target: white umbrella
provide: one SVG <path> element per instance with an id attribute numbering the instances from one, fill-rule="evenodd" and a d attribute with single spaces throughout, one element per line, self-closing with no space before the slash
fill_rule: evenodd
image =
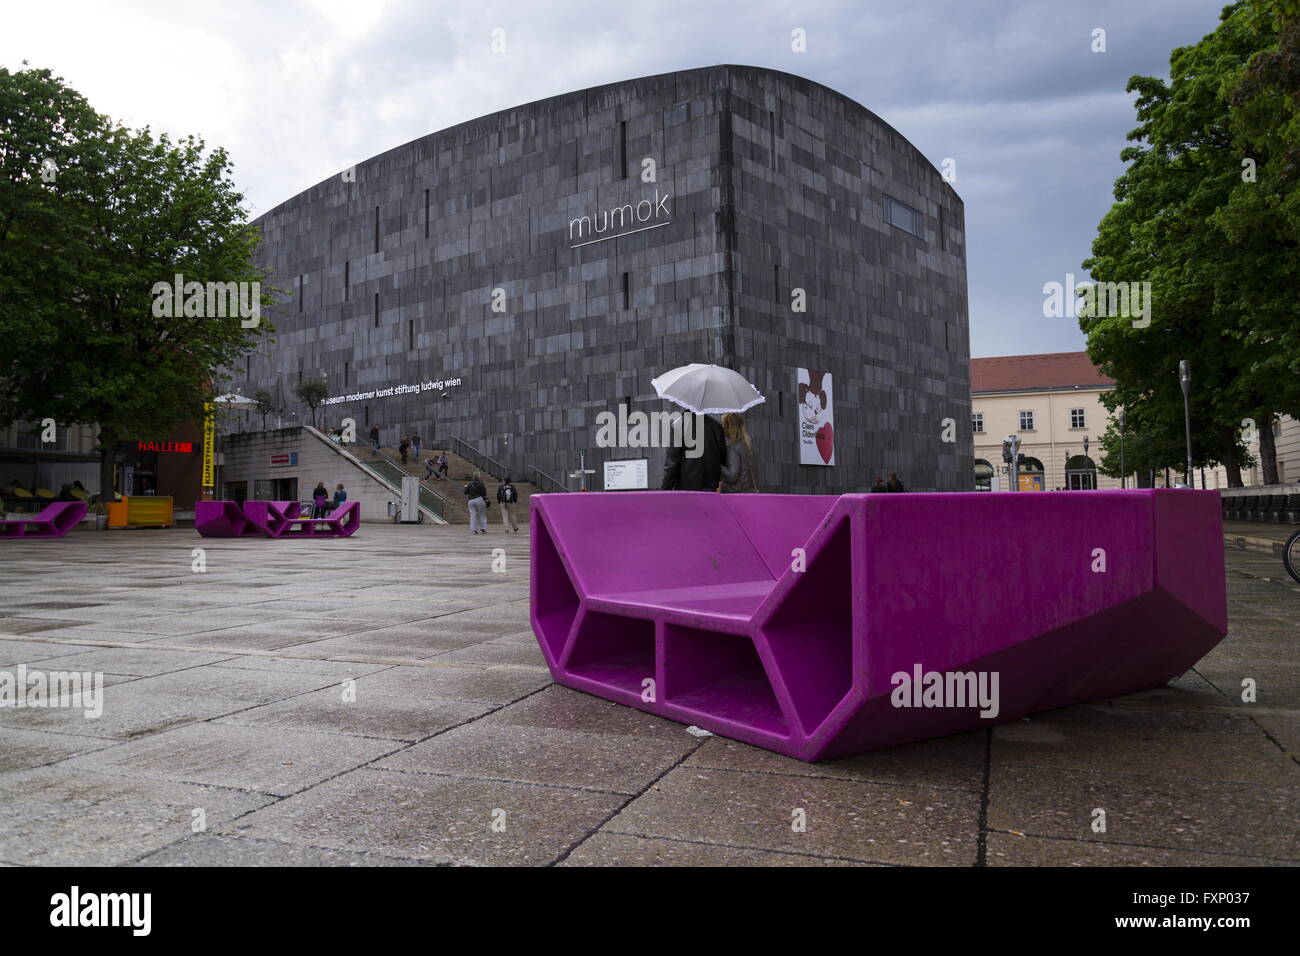
<path id="1" fill-rule="evenodd" d="M 676 368 L 652 380 L 651 383 L 660 397 L 673 402 L 697 414 L 715 414 L 744 411 L 766 400 L 755 387 L 734 370 L 715 365 L 694 363 Z"/>
<path id="2" fill-rule="evenodd" d="M 212 399 L 215 403 L 237 407 L 252 407 L 257 404 L 253 399 L 238 393 L 227 393 Z"/>

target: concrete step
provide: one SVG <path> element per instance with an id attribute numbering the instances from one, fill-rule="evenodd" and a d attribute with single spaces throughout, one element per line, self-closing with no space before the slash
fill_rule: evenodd
<path id="1" fill-rule="evenodd" d="M 451 506 L 445 519 L 452 524 L 469 525 L 468 503 L 462 491 L 477 470 L 486 488 L 491 507 L 488 512 L 489 521 L 494 527 L 500 524 L 500 509 L 495 497 L 502 477 L 485 472 L 463 457 L 447 449 L 449 481 L 426 479 L 425 461 L 438 458 L 445 449 L 421 447 L 419 462 L 409 451 L 407 463 L 403 465 L 399 451 L 394 448 L 381 448 L 381 453 L 408 473 L 421 479 L 427 486 L 449 500 Z M 516 480 L 514 484 L 519 496 L 515 506 L 516 521 L 523 526 L 528 520 L 530 495 L 539 491 L 532 484 Z M 354 452 L 363 462 L 370 457 L 369 447 L 358 446 Z"/>

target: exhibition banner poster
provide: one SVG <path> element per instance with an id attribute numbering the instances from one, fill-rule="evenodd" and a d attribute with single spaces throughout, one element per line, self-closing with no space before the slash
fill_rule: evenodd
<path id="1" fill-rule="evenodd" d="M 796 389 L 799 403 L 797 421 L 800 464 L 830 466 L 835 465 L 832 380 L 831 372 L 821 370 L 797 368 Z"/>

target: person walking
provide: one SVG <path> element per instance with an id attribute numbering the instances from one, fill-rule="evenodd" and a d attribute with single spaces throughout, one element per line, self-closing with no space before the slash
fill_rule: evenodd
<path id="1" fill-rule="evenodd" d="M 496 497 L 501 508 L 502 516 L 503 530 L 507 533 L 513 532 L 517 533 L 518 528 L 514 514 L 514 506 L 518 500 L 517 490 L 511 482 L 511 478 L 508 474 L 498 489 Z"/>
<path id="2" fill-rule="evenodd" d="M 445 451 L 440 454 L 438 461 L 437 474 L 434 476 L 440 480 L 450 480 L 448 475 L 449 459 Z"/>
<path id="3" fill-rule="evenodd" d="M 687 453 L 684 418 L 678 445 L 667 450 L 661 490 L 717 491 L 726 449 L 726 439 L 722 426 L 710 415 L 696 415 L 693 443 L 700 454 L 693 457 Z"/>
<path id="4" fill-rule="evenodd" d="M 413 461 L 417 464 L 419 463 L 421 442 L 420 436 L 417 431 L 411 437 L 411 446 L 413 454 Z"/>
<path id="5" fill-rule="evenodd" d="M 723 493 L 758 493 L 752 447 L 743 415 L 736 413 L 726 413 L 721 420 L 726 442 L 725 460 L 721 468 L 719 491 Z"/>
<path id="6" fill-rule="evenodd" d="M 884 493 L 889 490 L 885 484 L 882 478 L 877 476 L 873 485 L 869 490 L 870 493 Z"/>
<path id="7" fill-rule="evenodd" d="M 408 436 L 403 435 L 401 439 L 398 448 L 402 464 L 405 465 L 407 462 L 407 457 L 410 446 L 410 442 Z"/>
<path id="8" fill-rule="evenodd" d="M 380 431 L 377 424 L 371 426 L 370 433 L 370 441 L 372 453 L 372 457 L 378 457 L 380 450 Z"/>
<path id="9" fill-rule="evenodd" d="M 336 510 L 347 501 L 347 494 L 342 483 L 338 483 L 333 498 L 333 508 L 330 510 Z"/>
<path id="10" fill-rule="evenodd" d="M 465 485 L 464 490 L 469 509 L 471 530 L 474 534 L 487 533 L 487 492 L 478 472 L 475 472 L 470 482 Z"/>
<path id="11" fill-rule="evenodd" d="M 886 485 L 886 491 L 892 493 L 905 492 L 906 490 L 904 485 L 894 472 L 889 472 L 889 480 Z"/>
<path id="12" fill-rule="evenodd" d="M 322 518 L 326 517 L 327 508 L 329 500 L 329 494 L 323 482 L 318 483 L 312 494 L 313 496 L 313 505 L 312 518 Z"/>

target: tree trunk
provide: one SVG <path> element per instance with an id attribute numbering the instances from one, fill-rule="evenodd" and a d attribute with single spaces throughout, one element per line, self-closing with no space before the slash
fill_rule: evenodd
<path id="1" fill-rule="evenodd" d="M 1235 431 L 1229 427 L 1220 427 L 1218 431 L 1220 446 L 1221 461 L 1225 468 L 1228 488 L 1236 488 L 1243 487 L 1241 475 L 1240 462 L 1237 450 L 1237 437 Z"/>
<path id="2" fill-rule="evenodd" d="M 1263 485 L 1275 485 L 1280 483 L 1278 474 L 1275 441 L 1273 433 L 1273 424 L 1276 417 L 1269 411 L 1258 416 L 1259 453 Z"/>
<path id="3" fill-rule="evenodd" d="M 113 494 L 114 490 L 114 467 L 116 451 L 115 445 L 103 444 L 101 436 L 100 461 L 100 501 L 106 505 L 114 500 Z"/>

